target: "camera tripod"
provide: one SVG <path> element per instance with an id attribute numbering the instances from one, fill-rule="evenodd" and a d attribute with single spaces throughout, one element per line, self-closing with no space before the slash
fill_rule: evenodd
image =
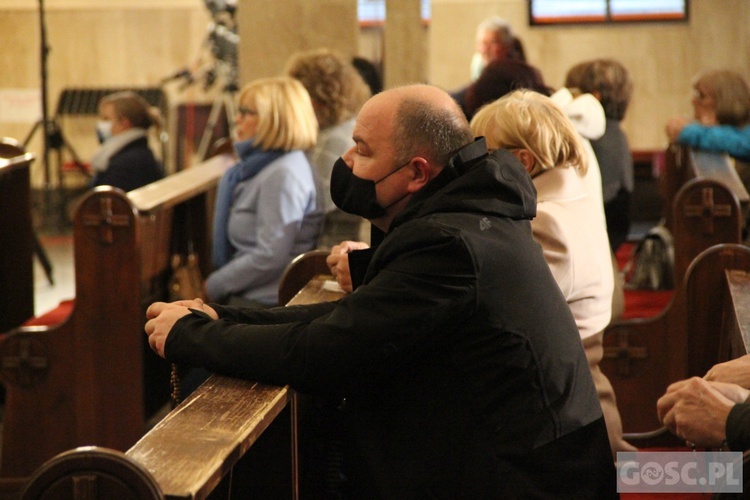
<path id="1" fill-rule="evenodd" d="M 236 89 L 231 86 L 227 86 L 223 90 L 220 96 L 215 99 L 211 107 L 207 121 L 198 147 L 197 156 L 204 161 L 211 145 L 211 140 L 214 134 L 216 125 L 217 125 L 223 111 L 227 121 L 230 135 L 234 125 L 234 113 L 233 94 Z"/>

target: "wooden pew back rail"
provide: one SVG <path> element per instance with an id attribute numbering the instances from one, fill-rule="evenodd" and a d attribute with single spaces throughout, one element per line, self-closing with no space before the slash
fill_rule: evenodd
<path id="1" fill-rule="evenodd" d="M 676 284 L 685 277 L 688 267 L 701 252 L 717 244 L 742 242 L 742 232 L 743 216 L 739 201 L 735 193 L 720 181 L 704 178 L 700 179 L 692 179 L 683 185 L 674 199 L 672 210 L 672 230 L 675 252 L 674 271 Z"/>
<path id="2" fill-rule="evenodd" d="M 673 202 L 682 186 L 692 179 L 706 179 L 715 181 L 720 183 L 735 194 L 737 200 L 744 211 L 750 202 L 750 197 L 731 160 L 726 154 L 697 150 L 675 144 L 670 144 L 665 153 L 665 167 L 660 178 L 660 191 L 663 201 L 663 219 L 668 229 L 673 230 Z"/>

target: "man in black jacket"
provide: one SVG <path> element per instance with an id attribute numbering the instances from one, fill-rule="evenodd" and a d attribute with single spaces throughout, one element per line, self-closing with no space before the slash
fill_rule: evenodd
<path id="1" fill-rule="evenodd" d="M 331 183 L 332 197 L 341 209 L 364 216 L 387 234 L 376 248 L 351 253 L 352 275 L 362 275 L 362 284 L 339 302 L 256 311 L 203 304 L 199 301 L 151 305 L 146 330 L 153 350 L 170 360 L 206 368 L 219 373 L 292 387 L 301 392 L 344 400 L 345 457 L 352 498 L 534 498 L 606 498 L 615 496 L 615 476 L 605 425 L 572 316 L 532 235 L 529 221 L 535 214 L 535 190 L 523 166 L 507 151 L 488 154 L 483 139 L 474 141 L 462 112 L 448 94 L 432 86 L 414 85 L 385 91 L 370 99 L 359 114 L 354 131 L 355 146 L 335 164 Z"/>

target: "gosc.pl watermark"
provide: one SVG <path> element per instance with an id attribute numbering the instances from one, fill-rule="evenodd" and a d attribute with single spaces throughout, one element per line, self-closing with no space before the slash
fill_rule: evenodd
<path id="1" fill-rule="evenodd" d="M 617 452 L 617 492 L 624 493 L 742 493 L 743 479 L 743 460 L 741 452 L 706 452 L 687 451 L 683 452 Z"/>

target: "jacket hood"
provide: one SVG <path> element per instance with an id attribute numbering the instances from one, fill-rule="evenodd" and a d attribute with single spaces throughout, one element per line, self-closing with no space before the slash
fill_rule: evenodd
<path id="1" fill-rule="evenodd" d="M 578 132 L 585 138 L 591 140 L 599 139 L 604 133 L 606 128 L 606 119 L 604 109 L 598 99 L 591 94 L 584 94 L 574 97 L 568 88 L 563 87 L 550 96 L 553 102 L 559 106 L 570 120 Z"/>
<path id="2" fill-rule="evenodd" d="M 415 195 L 404 211 L 394 219 L 391 229 L 409 220 L 439 212 L 472 212 L 478 214 L 520 219 L 532 219 L 536 214 L 536 191 L 530 176 L 519 161 L 507 150 L 497 150 L 488 154 L 484 137 L 480 137 L 459 151 L 437 177 Z"/>

